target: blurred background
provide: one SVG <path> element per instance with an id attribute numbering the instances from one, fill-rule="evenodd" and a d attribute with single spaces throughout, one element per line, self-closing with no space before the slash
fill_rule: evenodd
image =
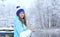
<path id="1" fill-rule="evenodd" d="M 33 27 L 35 31 L 33 33 L 32 31 L 31 37 L 60 37 L 60 0 L 0 0 L 0 37 L 15 37 L 13 36 L 14 34 L 14 17 L 17 15 L 15 14 L 18 9 L 15 7 L 20 6 L 21 9 L 22 7 L 25 11 L 26 16 L 26 20 L 28 25 L 32 25 L 32 27 Z"/>

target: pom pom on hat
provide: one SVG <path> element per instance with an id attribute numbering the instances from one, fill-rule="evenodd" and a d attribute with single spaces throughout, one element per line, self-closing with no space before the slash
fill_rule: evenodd
<path id="1" fill-rule="evenodd" d="M 15 7 L 18 8 L 20 8 L 20 6 Z"/>

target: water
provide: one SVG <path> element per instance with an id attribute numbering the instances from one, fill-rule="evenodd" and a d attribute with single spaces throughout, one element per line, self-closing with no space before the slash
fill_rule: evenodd
<path id="1" fill-rule="evenodd" d="M 32 37 L 60 37 L 60 29 L 41 29 L 43 30 L 33 32 L 31 36 Z"/>

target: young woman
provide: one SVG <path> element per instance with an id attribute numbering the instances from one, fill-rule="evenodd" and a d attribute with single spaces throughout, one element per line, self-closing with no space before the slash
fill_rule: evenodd
<path id="1" fill-rule="evenodd" d="M 23 9 L 19 9 L 16 13 L 16 16 L 14 22 L 14 37 L 29 37 L 29 35 L 30 35 L 32 31 L 31 30 L 33 29 L 30 30 L 29 26 L 28 28 L 26 22 L 25 11 Z"/>

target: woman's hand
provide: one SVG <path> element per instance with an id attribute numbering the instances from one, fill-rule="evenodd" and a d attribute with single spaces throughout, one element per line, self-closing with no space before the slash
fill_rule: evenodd
<path id="1" fill-rule="evenodd" d="M 31 26 L 26 26 L 32 31 L 33 31 L 33 27 Z"/>

